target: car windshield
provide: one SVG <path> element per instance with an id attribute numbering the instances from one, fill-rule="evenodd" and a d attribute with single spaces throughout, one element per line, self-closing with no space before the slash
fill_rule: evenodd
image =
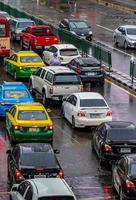
<path id="1" fill-rule="evenodd" d="M 70 22 L 70 27 L 74 29 L 83 29 L 88 28 L 88 26 L 86 22 L 82 21 L 72 21 L 74 22 Z"/>
<path id="2" fill-rule="evenodd" d="M 23 63 L 33 63 L 34 62 L 35 63 L 42 62 L 41 58 L 39 57 L 41 56 L 21 56 L 20 58 L 20 62 Z"/>
<path id="3" fill-rule="evenodd" d="M 127 30 L 127 34 L 130 35 L 136 35 L 136 28 L 128 28 Z"/>
<path id="4" fill-rule="evenodd" d="M 54 85 L 59 84 L 74 84 L 72 85 L 77 84 L 81 84 L 80 79 L 76 74 L 70 74 L 72 73 L 68 74 L 70 73 L 66 73 L 64 74 L 56 74 L 54 77 L 53 84 L 56 84 Z"/>
<path id="5" fill-rule="evenodd" d="M 123 129 L 119 128 L 121 129 L 113 128 L 115 129 L 110 129 L 108 133 L 108 139 L 111 141 L 121 141 L 119 142 L 124 141 L 131 141 L 136 140 L 136 130 L 134 129 L 130 129 L 126 128 L 126 129 L 121 128 Z"/>
<path id="6" fill-rule="evenodd" d="M 77 49 L 61 49 L 60 51 L 60 55 L 63 56 L 75 56 L 79 54 Z"/>
<path id="7" fill-rule="evenodd" d="M 29 98 L 29 95 L 27 91 L 23 90 L 5 90 L 4 92 L 4 96 L 3 94 L 4 98 L 11 99 L 18 99 L 25 98 Z"/>
<path id="8" fill-rule="evenodd" d="M 48 28 L 44 28 L 43 27 L 39 28 L 33 28 L 32 30 L 32 34 L 36 36 L 49 36 L 53 35 L 53 34 L 50 28 L 46 27 Z"/>
<path id="9" fill-rule="evenodd" d="M 47 117 L 45 112 L 40 110 L 36 110 L 28 111 L 24 110 L 26 111 L 19 111 L 18 115 L 18 119 L 21 120 L 47 120 Z"/>
<path id="10" fill-rule="evenodd" d="M 72 196 L 64 196 L 60 195 L 62 196 L 57 196 L 45 197 L 41 197 L 37 199 L 39 200 L 74 200 L 74 197 Z"/>
<path id="11" fill-rule="evenodd" d="M 105 102 L 103 99 L 81 99 L 80 102 L 80 107 L 107 107 L 106 103 Z"/>
<path id="12" fill-rule="evenodd" d="M 131 164 L 130 162 L 130 175 L 132 176 L 136 176 L 136 162 L 132 162 Z"/>
<path id="13" fill-rule="evenodd" d="M 17 24 L 17 28 L 21 28 L 22 29 L 28 27 L 35 24 L 33 23 L 35 22 L 20 22 Z"/>

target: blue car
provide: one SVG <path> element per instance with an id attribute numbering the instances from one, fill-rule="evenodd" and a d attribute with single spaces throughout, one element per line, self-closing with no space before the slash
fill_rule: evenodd
<path id="1" fill-rule="evenodd" d="M 21 82 L 5 82 L 5 80 L 1 86 L 0 84 L 0 115 L 1 117 L 5 117 L 6 115 L 6 110 L 10 109 L 10 107 L 14 104 L 19 103 L 30 102 L 34 102 L 34 100 L 26 86 Z"/>

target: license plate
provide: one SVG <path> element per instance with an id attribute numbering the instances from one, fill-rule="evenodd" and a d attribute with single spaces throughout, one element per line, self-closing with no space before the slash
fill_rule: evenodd
<path id="1" fill-rule="evenodd" d="M 95 75 L 95 73 L 93 72 L 88 72 L 88 75 Z"/>
<path id="2" fill-rule="evenodd" d="M 29 128 L 29 131 L 32 132 L 38 132 L 39 130 L 39 128 L 31 127 L 33 128 Z"/>
<path id="3" fill-rule="evenodd" d="M 34 175 L 34 178 L 46 178 L 46 175 Z"/>
<path id="4" fill-rule="evenodd" d="M 131 153 L 131 149 L 129 148 L 121 148 L 120 151 L 122 153 Z"/>
<path id="5" fill-rule="evenodd" d="M 101 116 L 98 114 L 90 114 L 90 117 L 93 118 L 99 118 Z"/>

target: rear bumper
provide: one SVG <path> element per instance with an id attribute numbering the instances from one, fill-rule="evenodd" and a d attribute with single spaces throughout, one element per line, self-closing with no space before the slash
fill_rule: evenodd
<path id="1" fill-rule="evenodd" d="M 101 76 L 88 77 L 90 76 L 80 76 L 80 77 L 82 81 L 82 82 L 86 83 L 89 82 L 87 83 L 91 82 L 89 83 L 94 82 L 103 83 L 104 81 L 104 75 L 99 75 Z"/>

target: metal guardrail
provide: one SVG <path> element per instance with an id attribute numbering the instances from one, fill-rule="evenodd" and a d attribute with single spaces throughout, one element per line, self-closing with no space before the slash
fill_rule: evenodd
<path id="1" fill-rule="evenodd" d="M 53 26 L 50 24 L 52 26 L 53 30 L 54 33 L 59 36 L 62 43 L 70 43 L 76 46 L 82 53 L 82 55 L 91 55 L 98 59 L 100 62 L 105 64 L 107 68 L 107 69 L 109 72 L 112 66 L 112 59 L 111 52 L 97 44 L 93 42 L 90 42 L 75 35 L 65 30 L 63 30 L 58 27 Z M 35 21 L 36 24 L 49 24 L 49 23 L 42 19 L 34 16 L 32 16 L 28 13 L 19 9 L 16 8 L 3 3 L 4 2 L 0 2 L 0 10 L 6 11 L 7 12 L 12 16 L 16 17 L 17 18 L 29 18 L 34 21 Z"/>

